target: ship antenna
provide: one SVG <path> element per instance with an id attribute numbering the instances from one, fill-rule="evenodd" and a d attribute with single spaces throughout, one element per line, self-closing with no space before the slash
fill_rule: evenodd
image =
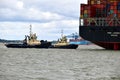
<path id="1" fill-rule="evenodd" d="M 32 25 L 30 25 L 30 36 L 32 33 Z"/>

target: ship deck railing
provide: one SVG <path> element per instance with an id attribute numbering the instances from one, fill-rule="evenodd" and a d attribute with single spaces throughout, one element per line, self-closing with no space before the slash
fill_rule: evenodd
<path id="1" fill-rule="evenodd" d="M 108 17 L 104 18 L 80 18 L 80 23 L 79 21 L 81 27 L 82 26 L 92 26 L 90 25 L 95 26 L 120 26 L 120 18 L 115 17 L 111 18 L 106 18 Z"/>

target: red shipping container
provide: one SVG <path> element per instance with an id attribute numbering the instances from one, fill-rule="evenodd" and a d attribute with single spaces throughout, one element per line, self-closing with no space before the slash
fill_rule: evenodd
<path id="1" fill-rule="evenodd" d="M 117 9 L 117 6 L 111 5 L 110 8 L 112 10 Z"/>
<path id="2" fill-rule="evenodd" d="M 90 6 L 90 17 L 93 18 L 95 17 L 96 11 L 96 7 L 92 6 Z"/>
<path id="3" fill-rule="evenodd" d="M 118 13 L 117 17 L 120 18 L 120 13 Z"/>
<path id="4" fill-rule="evenodd" d="M 101 8 L 101 9 L 105 8 L 105 5 L 101 4 L 95 4 L 94 6 L 97 8 Z"/>
<path id="5" fill-rule="evenodd" d="M 80 6 L 81 8 L 79 9 L 84 10 L 84 6 L 87 4 L 81 4 Z"/>
<path id="6" fill-rule="evenodd" d="M 80 7 L 80 15 L 83 15 L 84 13 L 84 6 L 87 4 L 81 4 Z"/>
<path id="7" fill-rule="evenodd" d="M 80 14 L 83 15 L 84 13 L 83 9 L 82 11 L 81 9 Z"/>
<path id="8" fill-rule="evenodd" d="M 101 0 L 101 4 L 103 4 L 103 5 L 107 4 L 109 0 Z"/>
<path id="9" fill-rule="evenodd" d="M 115 12 L 113 13 L 117 15 L 118 14 L 118 10 L 114 9 L 116 10 L 112 10 Z"/>
<path id="10" fill-rule="evenodd" d="M 84 10 L 88 10 L 88 5 L 86 4 L 81 4 L 81 9 L 80 7 L 81 11 L 80 9 L 80 15 L 82 15 L 83 17 L 84 13 Z"/>
<path id="11" fill-rule="evenodd" d="M 81 10 L 87 10 L 89 5 L 87 4 L 81 4 Z"/>
<path id="12" fill-rule="evenodd" d="M 114 4 L 112 5 L 117 6 L 118 4 L 118 2 L 116 1 L 112 3 Z"/>

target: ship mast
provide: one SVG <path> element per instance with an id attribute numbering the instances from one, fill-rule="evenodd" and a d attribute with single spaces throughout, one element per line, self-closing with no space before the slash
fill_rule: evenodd
<path id="1" fill-rule="evenodd" d="M 32 25 L 30 25 L 30 36 L 32 33 Z"/>
<path id="2" fill-rule="evenodd" d="M 61 37 L 63 37 L 63 28 L 61 31 Z"/>

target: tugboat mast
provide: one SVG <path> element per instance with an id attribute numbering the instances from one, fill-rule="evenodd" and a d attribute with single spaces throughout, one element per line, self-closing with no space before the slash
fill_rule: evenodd
<path id="1" fill-rule="evenodd" d="M 61 37 L 63 37 L 63 28 L 61 31 Z"/>
<path id="2" fill-rule="evenodd" d="M 30 25 L 30 36 L 32 33 L 32 25 Z"/>

